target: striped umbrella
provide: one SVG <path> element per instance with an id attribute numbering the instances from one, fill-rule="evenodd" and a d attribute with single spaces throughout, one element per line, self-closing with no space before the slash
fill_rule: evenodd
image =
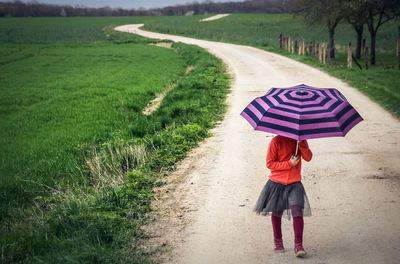
<path id="1" fill-rule="evenodd" d="M 307 139 L 327 137 L 344 137 L 350 129 L 363 120 L 362 118 L 339 91 L 333 88 L 319 88 L 311 87 L 303 84 L 297 86 L 286 88 L 272 88 L 263 96 L 256 98 L 245 108 L 241 114 L 253 127 L 254 129 L 277 134 L 294 139 L 298 141 Z"/>

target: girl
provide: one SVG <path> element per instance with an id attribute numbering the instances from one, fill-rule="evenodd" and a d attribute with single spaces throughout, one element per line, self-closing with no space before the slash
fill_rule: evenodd
<path id="1" fill-rule="evenodd" d="M 267 167 L 270 171 L 269 179 L 262 191 L 260 195 L 254 210 L 257 214 L 267 215 L 271 214 L 275 248 L 275 252 L 284 252 L 284 248 L 282 239 L 281 222 L 282 215 L 285 213 L 289 220 L 293 216 L 293 224 L 295 239 L 295 245 L 294 250 L 296 257 L 302 257 L 307 254 L 303 247 L 302 243 L 304 222 L 303 221 L 303 216 L 311 216 L 311 211 L 307 196 L 301 181 L 301 160 L 310 161 L 312 157 L 312 153 L 306 141 L 300 141 L 298 147 L 298 155 L 294 156 L 296 149 L 297 141 L 293 139 L 278 135 L 273 138 L 268 147 L 267 157 L 266 161 Z"/>

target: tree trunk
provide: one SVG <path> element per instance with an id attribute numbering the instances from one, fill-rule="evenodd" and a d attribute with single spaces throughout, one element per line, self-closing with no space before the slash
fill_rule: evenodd
<path id="1" fill-rule="evenodd" d="M 335 49 L 334 38 L 335 28 L 329 27 L 329 42 L 330 52 L 329 50 L 330 54 L 330 58 L 335 58 Z"/>
<path id="2" fill-rule="evenodd" d="M 376 63 L 375 54 L 376 38 L 376 32 L 372 31 L 371 33 L 370 31 L 371 38 L 370 49 L 371 65 L 375 65 Z"/>
<path id="3" fill-rule="evenodd" d="M 327 56 L 327 64 L 330 65 L 331 65 L 331 61 L 330 56 Z M 327 46 L 327 50 L 330 50 L 330 45 L 328 42 Z"/>
<path id="4" fill-rule="evenodd" d="M 357 34 L 357 38 L 356 53 L 356 58 L 359 59 L 361 58 L 362 41 L 363 31 L 363 27 L 356 29 Z"/>

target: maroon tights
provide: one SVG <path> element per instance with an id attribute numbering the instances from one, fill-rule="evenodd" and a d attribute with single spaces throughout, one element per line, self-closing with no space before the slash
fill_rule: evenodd
<path id="1" fill-rule="evenodd" d="M 302 208 L 299 206 L 294 205 L 296 206 L 291 206 L 291 210 L 293 218 L 293 224 L 295 239 L 295 243 L 302 243 L 304 224 L 302 213 Z M 271 216 L 271 219 L 273 228 L 274 238 L 277 239 L 282 239 L 281 222 L 283 211 L 278 211 L 280 212 L 273 212 Z"/>

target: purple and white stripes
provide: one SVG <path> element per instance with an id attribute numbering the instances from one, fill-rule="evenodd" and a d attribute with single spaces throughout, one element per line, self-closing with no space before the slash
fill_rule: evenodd
<path id="1" fill-rule="evenodd" d="M 350 129 L 363 120 L 354 108 L 348 103 L 346 99 L 338 90 L 331 88 L 324 89 L 312 87 L 303 84 L 297 86 L 286 88 L 273 88 L 268 91 L 266 95 L 256 98 L 245 108 L 241 114 L 252 126 L 254 129 L 281 135 L 297 140 L 302 140 L 315 138 L 328 137 L 345 136 Z"/>

